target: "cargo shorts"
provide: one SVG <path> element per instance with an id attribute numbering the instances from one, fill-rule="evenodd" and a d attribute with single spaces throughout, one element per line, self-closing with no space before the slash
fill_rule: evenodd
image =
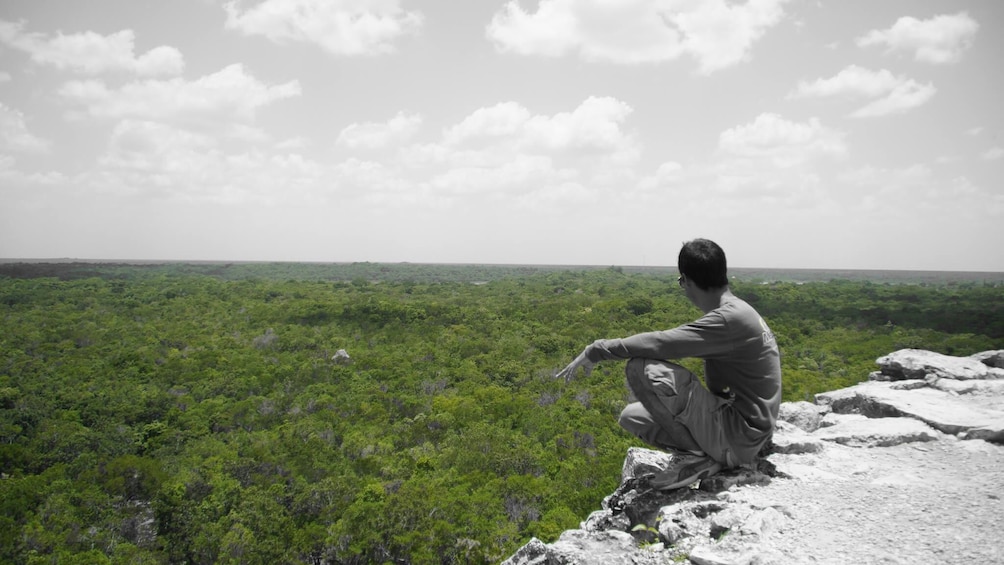
<path id="1" fill-rule="evenodd" d="M 723 412 L 731 406 L 731 400 L 712 394 L 692 372 L 679 365 L 659 360 L 635 358 L 628 361 L 625 369 L 627 383 L 634 400 L 625 407 L 619 418 L 619 425 L 650 445 L 679 452 L 703 452 L 728 468 L 736 466 L 737 462 L 725 434 L 723 423 Z"/>

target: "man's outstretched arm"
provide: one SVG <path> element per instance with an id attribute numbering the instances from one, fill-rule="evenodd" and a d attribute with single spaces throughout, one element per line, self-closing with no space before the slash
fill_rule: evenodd
<path id="1" fill-rule="evenodd" d="M 570 381 L 574 378 L 576 371 L 581 367 L 587 376 L 590 374 L 594 363 L 587 358 L 586 351 L 588 350 L 588 346 L 583 352 L 578 355 L 573 361 L 558 373 L 555 376 L 555 378 L 563 378 L 566 383 Z"/>

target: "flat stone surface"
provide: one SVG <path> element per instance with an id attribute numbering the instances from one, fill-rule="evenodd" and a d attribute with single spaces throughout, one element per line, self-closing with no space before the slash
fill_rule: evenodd
<path id="1" fill-rule="evenodd" d="M 1004 546 L 993 543 L 1004 520 L 1004 499 L 999 486 L 1004 483 L 1004 368 L 987 367 L 985 374 L 976 369 L 965 375 L 943 375 L 926 368 L 897 376 L 877 375 L 878 379 L 817 396 L 818 407 L 795 402 L 783 407 L 770 450 L 765 450 L 758 469 L 768 480 L 744 480 L 759 475 L 747 470 L 729 470 L 701 482 L 700 489 L 684 488 L 666 492 L 644 488 L 644 475 L 668 463 L 670 454 L 643 448 L 628 449 L 622 483 L 578 529 L 568 531 L 550 545 L 534 539 L 504 563 L 508 565 L 590 565 L 594 563 L 661 564 L 683 561 L 701 565 L 786 565 L 790 563 L 841 565 L 848 563 L 1004 563 Z M 940 367 L 969 367 L 966 361 L 907 351 L 898 353 L 913 359 L 934 359 Z M 994 351 L 982 361 L 999 362 Z M 726 482 L 705 491 L 716 479 Z"/>
<path id="2" fill-rule="evenodd" d="M 879 358 L 875 361 L 881 368 L 881 373 L 893 379 L 923 379 L 931 375 L 943 378 L 952 378 L 962 380 L 987 378 L 988 366 L 976 358 L 950 356 L 925 350 L 903 349 Z"/>
<path id="3" fill-rule="evenodd" d="M 928 387 L 905 390 L 896 389 L 893 383 L 872 381 L 842 389 L 817 395 L 817 402 L 829 405 L 836 412 L 862 413 L 870 417 L 901 416 L 915 418 L 945 433 L 956 434 L 975 428 L 1004 431 L 1004 411 L 996 408 L 1000 403 L 1000 397 L 995 396 L 975 397 L 970 396 L 965 397 Z"/>
<path id="4" fill-rule="evenodd" d="M 944 435 L 925 423 L 913 418 L 899 417 L 890 418 L 856 419 L 847 419 L 832 426 L 819 429 L 810 436 L 815 438 L 854 447 L 886 447 L 906 443 L 922 441 L 935 441 Z"/>

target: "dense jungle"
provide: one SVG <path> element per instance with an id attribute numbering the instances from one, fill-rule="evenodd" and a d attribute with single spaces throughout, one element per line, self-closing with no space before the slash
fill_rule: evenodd
<path id="1" fill-rule="evenodd" d="M 593 340 L 684 324 L 700 315 L 677 287 L 675 269 L 657 270 L 394 265 L 200 264 L 6 264 L 0 271 L 0 563 L 194 563 L 492 563 L 503 559 L 535 535 L 547 542 L 585 518 L 617 484 L 625 451 L 638 442 L 615 425 L 626 398 L 622 363 L 600 363 L 592 373 L 567 383 L 552 376 Z M 802 283 L 749 278 L 735 277 L 732 290 L 757 308 L 772 327 L 782 351 L 784 401 L 800 400 L 866 379 L 878 356 L 913 346 L 955 355 L 1004 348 L 1004 286 L 999 282 L 888 283 L 852 279 Z M 682 362 L 700 374 L 699 361 Z"/>

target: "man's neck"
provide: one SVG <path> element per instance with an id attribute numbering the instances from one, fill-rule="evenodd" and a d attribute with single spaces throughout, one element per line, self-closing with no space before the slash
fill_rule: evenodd
<path id="1" fill-rule="evenodd" d="M 734 297 L 728 285 L 725 286 L 706 290 L 697 289 L 694 298 L 694 304 L 704 312 L 705 314 L 720 307 L 731 298 Z"/>

